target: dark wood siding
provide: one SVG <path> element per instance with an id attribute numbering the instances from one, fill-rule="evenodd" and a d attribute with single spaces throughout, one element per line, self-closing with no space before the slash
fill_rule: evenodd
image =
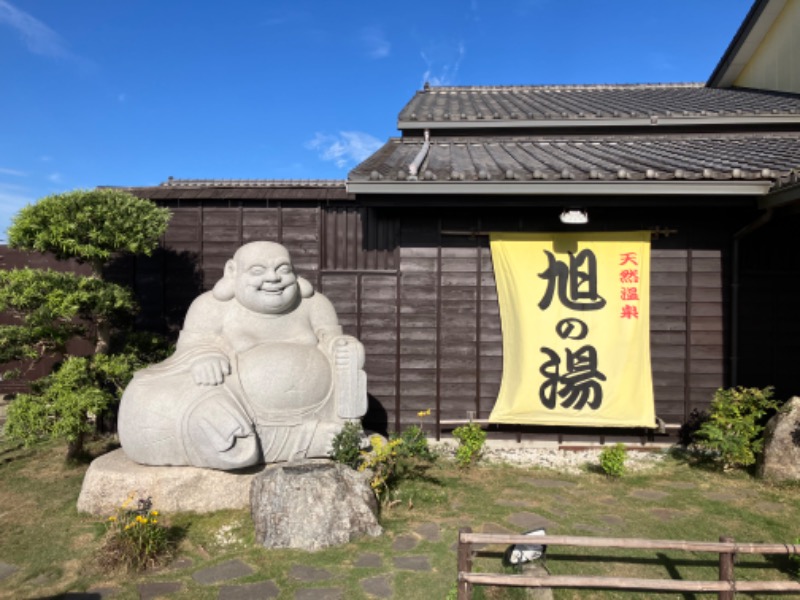
<path id="1" fill-rule="evenodd" d="M 800 246 L 797 241 L 797 233 L 800 229 L 800 214 L 795 211 L 776 215 L 769 223 L 740 240 L 740 280 L 738 288 L 739 317 L 736 324 L 738 328 L 738 340 L 735 357 L 738 363 L 738 384 L 758 387 L 775 386 L 777 397 L 783 399 L 800 394 L 800 320 L 797 316 L 800 296 Z"/>
<path id="2" fill-rule="evenodd" d="M 292 254 L 297 270 L 333 301 L 345 331 L 361 339 L 365 346 L 372 406 L 382 412 L 382 420 L 392 430 L 420 421 L 418 411 L 433 410 L 425 425 L 432 429 L 438 422 L 489 417 L 502 377 L 502 338 L 491 255 L 486 236 L 467 234 L 494 230 L 545 231 L 553 229 L 553 208 L 428 208 L 424 209 L 370 208 L 348 201 L 272 196 L 268 200 L 227 198 L 163 200 L 174 214 L 162 248 L 155 256 L 119 264 L 116 275 L 135 286 L 143 303 L 142 325 L 176 332 L 193 297 L 219 280 L 225 263 L 240 244 L 261 238 L 284 243 Z M 693 408 L 707 406 L 715 389 L 728 383 L 729 242 L 744 218 L 729 215 L 726 221 L 697 210 L 653 209 L 634 212 L 602 207 L 592 211 L 596 230 L 663 228 L 673 235 L 655 238 L 652 245 L 651 342 L 657 415 L 669 423 L 682 423 Z M 552 428 L 499 427 L 492 435 L 580 442 L 598 439 L 603 431 L 557 431 Z"/>

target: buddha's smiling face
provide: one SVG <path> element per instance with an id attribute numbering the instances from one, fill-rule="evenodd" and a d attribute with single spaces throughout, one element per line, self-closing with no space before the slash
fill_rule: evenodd
<path id="1" fill-rule="evenodd" d="M 281 314 L 294 308 L 299 297 L 299 289 L 288 252 L 282 246 L 269 242 L 250 243 L 241 249 L 234 258 L 235 272 L 235 294 L 238 301 L 249 310 L 264 314 Z"/>

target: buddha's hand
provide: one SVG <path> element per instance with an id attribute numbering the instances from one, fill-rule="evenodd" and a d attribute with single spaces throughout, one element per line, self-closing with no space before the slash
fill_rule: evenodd
<path id="1" fill-rule="evenodd" d="M 220 385 L 224 382 L 225 376 L 229 375 L 231 371 L 230 363 L 227 358 L 220 356 L 211 356 L 197 359 L 191 367 L 191 374 L 196 385 L 203 386 L 215 386 Z"/>
<path id="2" fill-rule="evenodd" d="M 358 369 L 363 368 L 364 362 L 364 352 L 363 345 L 355 338 L 350 336 L 342 335 L 334 339 L 331 345 L 333 360 L 335 367 L 339 369 Z"/>

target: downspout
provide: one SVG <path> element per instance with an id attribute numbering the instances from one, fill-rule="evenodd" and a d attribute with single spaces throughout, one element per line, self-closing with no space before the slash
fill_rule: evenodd
<path id="1" fill-rule="evenodd" d="M 412 162 L 408 167 L 409 175 L 409 180 L 416 180 L 418 175 L 419 168 L 428 154 L 430 147 L 430 134 L 429 129 L 424 129 L 424 144 Z"/>
<path id="2" fill-rule="evenodd" d="M 732 254 L 732 266 L 731 327 L 731 387 L 738 385 L 738 365 L 739 359 L 738 355 L 739 341 L 739 297 L 740 277 L 739 273 L 740 267 L 740 240 L 770 222 L 774 213 L 773 209 L 768 209 L 755 220 L 735 233 L 733 237 Z"/>

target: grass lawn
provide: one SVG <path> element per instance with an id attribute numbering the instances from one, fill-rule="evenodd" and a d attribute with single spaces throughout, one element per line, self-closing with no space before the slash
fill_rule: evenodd
<path id="1" fill-rule="evenodd" d="M 405 482 L 398 491 L 398 503 L 381 514 L 385 535 L 314 553 L 285 550 L 267 550 L 253 545 L 253 526 L 248 511 L 224 511 L 208 515 L 162 515 L 163 520 L 183 533 L 174 565 L 141 574 L 101 571 L 97 558 L 104 530 L 104 518 L 78 514 L 75 507 L 86 465 L 63 463 L 64 446 L 49 444 L 30 449 L 0 444 L 0 561 L 18 569 L 0 581 L 0 598 L 40 598 L 97 588 L 117 588 L 115 599 L 139 598 L 139 585 L 151 582 L 179 582 L 182 588 L 169 598 L 216 599 L 222 584 L 203 585 L 191 576 L 204 568 L 237 559 L 253 568 L 253 572 L 233 582 L 237 584 L 272 580 L 280 590 L 280 599 L 294 599 L 297 589 L 313 587 L 339 587 L 348 599 L 367 599 L 363 580 L 384 576 L 398 599 L 445 599 L 456 577 L 455 541 L 459 527 L 468 526 L 477 532 L 519 533 L 543 523 L 550 534 L 714 541 L 727 534 L 742 542 L 793 543 L 800 535 L 800 485 L 776 485 L 757 480 L 742 472 L 717 473 L 671 457 L 646 470 L 613 481 L 591 470 L 576 476 L 547 470 L 496 465 L 479 465 L 469 470 L 459 470 L 450 461 L 440 460 L 426 479 Z M 552 574 L 569 574 L 711 580 L 717 579 L 717 555 L 679 552 L 606 550 L 550 547 L 546 564 Z M 743 555 L 736 563 L 736 579 L 791 579 L 793 566 L 788 559 Z M 675 598 L 647 593 L 555 590 L 555 598 Z M 502 564 L 503 547 L 482 548 L 475 560 L 475 571 L 514 572 Z M 523 590 L 478 587 L 474 597 L 490 599 L 524 598 Z M 330 578 L 323 581 L 301 581 L 291 571 L 299 564 L 326 570 Z M 419 571 L 398 568 L 394 560 L 404 556 L 427 556 L 429 569 Z M 365 554 L 377 559 L 378 566 L 360 566 Z"/>

